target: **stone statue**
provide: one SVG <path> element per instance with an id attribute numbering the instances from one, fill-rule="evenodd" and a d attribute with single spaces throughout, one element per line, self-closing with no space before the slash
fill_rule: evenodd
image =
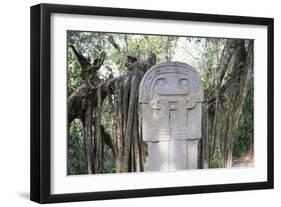
<path id="1" fill-rule="evenodd" d="M 142 116 L 141 114 L 142 121 L 143 141 L 147 143 L 148 147 L 148 157 L 145 163 L 145 171 L 165 171 L 189 169 L 194 169 L 198 168 L 198 142 L 201 137 L 201 104 L 203 100 L 203 92 L 200 77 L 196 70 L 187 64 L 179 62 L 166 62 L 154 66 L 146 72 L 141 82 L 139 92 L 139 102 L 141 106 Z"/>

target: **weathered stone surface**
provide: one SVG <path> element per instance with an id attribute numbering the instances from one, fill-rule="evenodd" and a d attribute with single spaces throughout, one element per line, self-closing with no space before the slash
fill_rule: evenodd
<path id="1" fill-rule="evenodd" d="M 198 141 L 201 137 L 201 103 L 203 100 L 203 92 L 201 84 L 200 77 L 195 69 L 186 64 L 178 62 L 168 62 L 156 65 L 146 72 L 140 84 L 139 101 L 141 105 L 142 115 L 142 121 L 143 141 L 147 142 L 148 146 L 148 158 L 145 164 L 147 171 L 192 169 L 197 168 L 198 146 Z"/>

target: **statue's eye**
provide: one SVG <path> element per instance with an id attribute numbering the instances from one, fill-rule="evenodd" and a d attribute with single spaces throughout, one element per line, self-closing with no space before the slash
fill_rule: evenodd
<path id="1" fill-rule="evenodd" d="M 185 87 L 189 85 L 189 80 L 187 79 L 180 79 L 178 83 L 180 87 Z"/>
<path id="2" fill-rule="evenodd" d="M 167 80 L 163 78 L 161 78 L 157 80 L 156 85 L 160 87 L 162 87 L 166 84 Z"/>

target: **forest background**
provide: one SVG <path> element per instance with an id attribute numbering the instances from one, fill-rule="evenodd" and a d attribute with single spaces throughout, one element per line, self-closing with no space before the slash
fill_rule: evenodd
<path id="1" fill-rule="evenodd" d="M 121 34 L 73 31 L 68 31 L 67 39 L 68 43 L 67 53 L 68 57 L 68 142 L 67 167 L 69 175 L 100 173 L 131 172 L 144 170 L 142 164 L 147 154 L 141 139 L 137 98 L 138 86 L 142 76 L 152 65 L 168 61 L 180 61 L 190 64 L 199 71 L 204 90 L 203 125 L 203 137 L 200 147 L 201 154 L 200 163 L 200 168 L 218 168 L 244 165 L 253 162 L 253 145 L 254 141 L 253 132 L 253 97 L 254 93 L 253 82 L 253 40 L 168 36 Z"/>

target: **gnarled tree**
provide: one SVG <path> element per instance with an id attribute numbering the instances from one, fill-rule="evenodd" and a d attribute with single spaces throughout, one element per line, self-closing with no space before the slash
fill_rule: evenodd
<path id="1" fill-rule="evenodd" d="M 68 124 L 75 118 L 80 118 L 83 122 L 83 126 L 85 130 L 85 147 L 88 173 L 100 173 L 103 165 L 103 144 L 106 143 L 112 150 L 115 157 L 116 165 L 116 172 L 122 172 L 139 171 L 143 170 L 142 159 L 142 143 L 139 131 L 138 106 L 138 91 L 140 82 L 145 71 L 156 63 L 156 57 L 153 53 L 148 56 L 147 60 L 143 61 L 131 56 L 127 57 L 126 71 L 118 77 L 106 80 L 102 80 L 97 76 L 97 72 L 103 63 L 105 57 L 104 53 L 93 61 L 93 64 L 86 58 L 73 46 L 71 47 L 81 67 L 81 76 L 85 83 L 70 94 L 68 100 Z M 113 122 L 112 137 L 105 131 L 101 123 L 101 109 L 106 96 L 112 108 L 112 118 Z"/>
<path id="2" fill-rule="evenodd" d="M 228 39 L 225 44 L 216 73 L 213 84 L 206 90 L 206 104 L 207 108 L 206 112 L 207 124 L 207 129 L 208 140 L 205 142 L 209 145 L 204 148 L 205 158 L 208 159 L 209 167 L 231 167 L 232 165 L 233 146 L 238 127 L 238 124 L 246 97 L 249 91 L 250 82 L 253 78 L 253 41 L 251 40 Z"/>

